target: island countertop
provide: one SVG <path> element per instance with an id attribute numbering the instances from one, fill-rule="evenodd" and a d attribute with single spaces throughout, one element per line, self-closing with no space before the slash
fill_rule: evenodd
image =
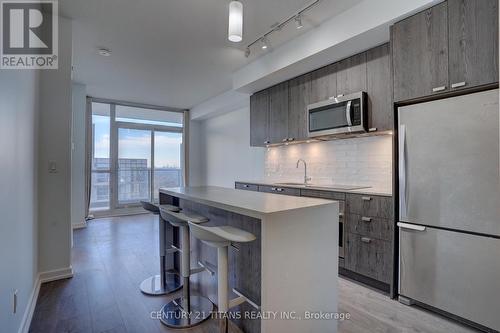
<path id="1" fill-rule="evenodd" d="M 334 203 L 330 200 L 302 197 L 298 197 L 258 192 L 246 191 L 229 188 L 210 186 L 204 186 L 202 187 L 191 187 L 161 188 L 159 192 L 172 196 L 200 203 L 245 215 L 254 216 L 259 216 L 292 210 L 327 205 Z"/>

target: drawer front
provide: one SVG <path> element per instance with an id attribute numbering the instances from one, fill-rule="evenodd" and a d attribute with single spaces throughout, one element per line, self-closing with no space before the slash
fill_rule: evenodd
<path id="1" fill-rule="evenodd" d="M 335 200 L 345 200 L 345 193 L 328 191 L 309 189 L 301 189 L 301 196 L 321 198 Z"/>
<path id="2" fill-rule="evenodd" d="M 258 185 L 253 184 L 243 183 L 236 182 L 235 185 L 235 189 L 249 190 L 252 191 L 258 191 Z"/>
<path id="3" fill-rule="evenodd" d="M 289 195 L 296 196 L 300 196 L 300 189 L 275 186 L 259 185 L 258 187 L 260 192 L 264 192 L 271 193 Z"/>
<path id="4" fill-rule="evenodd" d="M 344 258 L 340 258 L 339 256 L 338 261 L 339 267 L 345 268 L 343 267 L 345 267 L 345 263 Z"/>
<path id="5" fill-rule="evenodd" d="M 347 249 L 345 259 L 345 268 L 360 274 L 390 284 L 392 271 L 392 262 L 391 257 L 392 253 L 391 248 L 391 243 L 387 241 L 377 239 L 363 236 L 351 233 L 347 233 Z"/>
<path id="6" fill-rule="evenodd" d="M 368 195 L 346 194 L 347 212 L 351 214 L 358 214 L 363 216 L 378 217 L 384 218 L 391 219 L 393 215 L 393 201 L 392 197 L 385 197 Z"/>
<path id="7" fill-rule="evenodd" d="M 347 231 L 351 233 L 363 236 L 385 240 L 389 241 L 393 239 L 393 234 L 394 230 L 393 221 L 388 219 L 364 216 L 356 214 L 349 214 L 347 220 Z"/>

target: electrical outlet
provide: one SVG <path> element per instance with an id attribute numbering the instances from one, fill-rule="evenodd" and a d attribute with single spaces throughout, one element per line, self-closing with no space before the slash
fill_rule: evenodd
<path id="1" fill-rule="evenodd" d="M 16 289 L 13 294 L 13 314 L 16 314 L 17 310 L 17 306 L 18 300 L 17 302 L 18 294 L 18 290 Z"/>

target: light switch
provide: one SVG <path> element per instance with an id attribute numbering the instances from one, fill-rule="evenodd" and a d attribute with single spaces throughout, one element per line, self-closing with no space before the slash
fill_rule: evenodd
<path id="1" fill-rule="evenodd" d="M 49 173 L 57 173 L 57 165 L 56 161 L 49 161 Z"/>

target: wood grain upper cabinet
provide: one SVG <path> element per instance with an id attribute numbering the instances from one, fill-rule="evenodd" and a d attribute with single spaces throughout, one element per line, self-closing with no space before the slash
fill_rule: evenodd
<path id="1" fill-rule="evenodd" d="M 305 74 L 289 81 L 289 105 L 288 122 L 288 137 L 289 141 L 301 140 L 307 138 L 307 105 L 310 104 L 311 84 L 311 74 Z"/>
<path id="2" fill-rule="evenodd" d="M 268 127 L 269 123 L 269 90 L 264 90 L 253 94 L 250 98 L 250 146 L 261 147 L 267 146 L 265 145 L 269 143 Z"/>
<path id="3" fill-rule="evenodd" d="M 393 88 L 392 84 L 390 62 L 390 47 L 388 43 L 367 51 L 366 55 L 367 71 L 366 69 L 367 83 L 368 109 L 368 123 L 370 128 L 375 128 L 379 131 L 392 130 L 394 126 L 392 95 Z"/>
<path id="4" fill-rule="evenodd" d="M 337 63 L 336 63 L 321 68 L 312 72 L 310 77 L 311 81 L 311 91 L 309 100 L 309 104 L 318 103 L 316 102 L 324 101 L 332 97 L 337 97 Z"/>
<path id="5" fill-rule="evenodd" d="M 449 78 L 450 86 L 452 90 L 460 89 L 469 87 L 498 82 L 498 0 L 448 0 L 448 13 L 449 53 Z"/>
<path id="6" fill-rule="evenodd" d="M 346 95 L 357 92 L 363 91 L 367 91 L 366 53 L 364 52 L 343 60 L 337 63 L 337 95 Z"/>
<path id="7" fill-rule="evenodd" d="M 391 37 L 393 49 L 394 83 L 394 101 L 407 100 L 439 93 L 448 89 L 448 44 L 447 1 L 401 21 L 392 26 Z"/>
<path id="8" fill-rule="evenodd" d="M 288 100 L 289 96 L 288 81 L 287 81 L 269 88 L 269 141 L 272 143 L 286 142 L 288 135 Z"/>

